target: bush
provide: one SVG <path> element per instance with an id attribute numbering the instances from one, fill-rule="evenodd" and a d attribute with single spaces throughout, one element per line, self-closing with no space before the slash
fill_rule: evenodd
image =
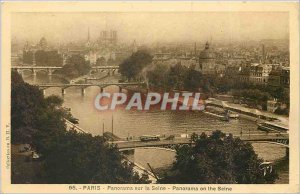
<path id="1" fill-rule="evenodd" d="M 237 138 L 235 138 L 231 135 L 227 136 L 220 131 L 214 131 L 210 137 L 203 133 L 199 136 L 193 133 L 191 140 L 195 142 L 195 146 L 187 145 L 177 148 L 176 153 L 176 160 L 173 165 L 172 170 L 164 175 L 164 176 L 160 181 L 161 183 L 176 184 L 244 184 L 273 183 L 278 177 L 277 173 L 273 171 L 265 176 L 258 166 L 262 163 L 262 159 L 258 158 L 251 145 Z"/>

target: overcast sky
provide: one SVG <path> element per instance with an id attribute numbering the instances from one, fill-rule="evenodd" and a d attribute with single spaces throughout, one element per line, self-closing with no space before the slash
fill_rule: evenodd
<path id="1" fill-rule="evenodd" d="M 133 42 L 134 39 L 141 44 L 159 41 L 175 42 L 190 41 L 203 41 L 212 39 L 216 41 L 220 40 L 225 41 L 239 41 L 250 40 L 273 39 L 287 39 L 289 36 L 289 20 L 288 13 L 280 12 L 205 12 L 197 12 L 193 13 L 15 13 L 12 17 L 12 37 L 20 41 L 37 41 L 43 36 L 50 42 L 65 42 L 86 40 L 88 28 L 90 28 L 91 40 L 98 38 L 101 30 L 118 30 L 118 37 L 121 42 Z"/>

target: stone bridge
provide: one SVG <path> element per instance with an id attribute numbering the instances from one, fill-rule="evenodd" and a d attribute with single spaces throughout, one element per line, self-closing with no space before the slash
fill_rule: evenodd
<path id="1" fill-rule="evenodd" d="M 24 73 L 22 72 L 28 71 L 33 73 L 34 77 L 37 73 L 42 71 L 47 73 L 50 77 L 54 72 L 55 74 L 55 70 L 58 70 L 64 68 L 60 66 L 55 67 L 57 66 L 12 66 L 11 69 L 14 70 L 15 70 L 22 75 Z M 92 66 L 90 71 L 89 73 L 90 75 L 97 72 L 102 72 L 107 71 L 109 75 L 111 73 L 114 74 L 116 70 L 117 72 L 119 68 L 119 66 Z"/>
<path id="2" fill-rule="evenodd" d="M 93 83 L 71 84 L 36 84 L 34 85 L 40 88 L 43 92 L 45 95 L 45 90 L 48 88 L 54 87 L 61 88 L 63 96 L 65 93 L 66 95 L 66 89 L 70 87 L 74 87 L 81 88 L 82 94 L 85 94 L 85 89 L 92 86 L 95 86 L 100 88 L 100 92 L 103 92 L 104 88 L 110 86 L 115 85 L 113 86 L 118 86 L 120 92 L 122 91 L 122 87 L 131 86 L 139 86 L 145 83 L 143 82 L 123 82 L 119 83 Z"/>
<path id="3" fill-rule="evenodd" d="M 170 149 L 174 149 L 178 146 L 187 145 L 191 145 L 195 142 L 191 142 L 189 138 L 176 138 L 173 140 L 149 141 L 150 142 L 134 141 L 122 141 L 110 142 L 112 143 L 118 146 L 118 147 L 120 151 L 133 149 L 135 148 L 156 147 Z M 268 135 L 262 134 L 260 135 L 249 135 L 251 136 L 246 135 L 241 137 L 237 136 L 235 137 L 239 137 L 241 140 L 254 143 L 261 143 L 274 144 L 279 145 L 288 149 L 289 147 L 289 139 L 288 135 L 276 134 Z"/>
<path id="4" fill-rule="evenodd" d="M 42 72 L 40 71 L 46 72 L 50 77 L 55 71 L 56 70 L 62 69 L 62 67 L 46 66 L 13 66 L 12 65 L 11 70 L 16 70 L 19 74 L 23 75 L 23 72 L 27 71 L 32 72 L 32 73 L 34 76 L 38 73 L 36 72 Z"/>

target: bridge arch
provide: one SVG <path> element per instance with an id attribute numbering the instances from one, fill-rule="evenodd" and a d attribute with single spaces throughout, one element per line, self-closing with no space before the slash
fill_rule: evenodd
<path id="1" fill-rule="evenodd" d="M 35 71 L 37 73 L 42 72 L 49 73 L 49 70 L 47 69 L 35 69 L 31 70 L 34 72 Z"/>
<path id="2" fill-rule="evenodd" d="M 89 73 L 91 75 L 92 75 L 98 72 L 98 70 L 96 69 L 91 69 Z"/>
<path id="3" fill-rule="evenodd" d="M 28 72 L 33 73 L 33 69 L 16 69 L 18 73 L 22 73 L 21 74 L 25 72 Z"/>

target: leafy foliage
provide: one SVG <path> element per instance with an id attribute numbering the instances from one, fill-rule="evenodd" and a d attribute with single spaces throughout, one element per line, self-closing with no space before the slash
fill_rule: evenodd
<path id="1" fill-rule="evenodd" d="M 165 90 L 169 87 L 167 82 L 168 74 L 168 67 L 164 65 L 158 65 L 152 70 L 147 72 L 147 77 L 149 81 L 149 83 L 153 88 L 153 86 L 157 88 L 161 88 Z"/>
<path id="2" fill-rule="evenodd" d="M 289 104 L 289 95 L 288 90 L 282 87 L 271 87 L 267 85 L 257 85 L 249 83 L 235 81 L 231 78 L 227 77 L 223 77 L 221 78 L 212 78 L 212 81 L 216 91 L 220 93 L 233 92 L 233 96 L 234 95 L 239 98 L 244 97 L 242 98 L 247 98 L 255 100 L 260 99 L 266 99 L 268 96 L 268 99 L 273 98 L 278 99 L 279 102 L 283 102 L 284 103 Z M 254 94 L 258 94 L 258 95 L 257 99 L 253 98 Z M 261 101 L 260 103 L 265 103 Z M 241 93 L 239 94 L 236 93 Z"/>
<path id="3" fill-rule="evenodd" d="M 171 67 L 168 74 L 168 83 L 171 88 L 173 88 L 177 89 L 182 90 L 184 86 L 184 80 L 186 75 L 187 69 L 187 68 L 179 64 L 175 64 L 177 65 Z"/>
<path id="4" fill-rule="evenodd" d="M 149 85 L 154 88 L 166 90 L 176 89 L 181 90 L 198 91 L 201 89 L 207 91 L 208 91 L 207 81 L 205 77 L 199 72 L 195 70 L 192 68 L 188 68 L 180 64 L 177 64 L 173 66 L 169 67 L 165 65 L 158 64 L 152 69 L 147 72 L 147 77 L 149 81 Z"/>
<path id="5" fill-rule="evenodd" d="M 70 78 L 75 78 L 80 76 L 85 75 L 89 72 L 91 68 L 89 62 L 85 60 L 83 56 L 79 55 L 72 55 L 67 59 L 66 63 L 61 70 L 61 74 L 62 73 Z"/>
<path id="6" fill-rule="evenodd" d="M 253 106 L 256 105 L 262 105 L 262 106 L 265 111 L 267 109 L 266 105 L 269 98 L 270 98 L 270 94 L 267 92 L 262 92 L 261 90 L 255 89 L 245 89 L 243 90 L 234 90 L 232 93 L 235 98 L 239 98 L 240 99 L 242 98 L 246 100 L 252 104 Z"/>
<path id="7" fill-rule="evenodd" d="M 68 109 L 62 107 L 63 99 L 56 96 L 50 96 L 45 99 L 39 89 L 24 82 L 21 77 L 17 72 L 13 71 L 11 76 L 12 84 L 11 94 L 12 103 L 11 112 L 12 134 L 12 144 L 25 143 L 29 143 L 41 157 L 43 159 L 38 163 L 41 167 L 37 173 L 28 179 L 31 180 L 38 180 L 38 183 L 67 183 L 71 184 L 80 183 L 145 183 L 149 183 L 146 173 L 141 177 L 133 171 L 133 166 L 124 160 L 116 147 L 109 146 L 104 137 L 95 136 L 88 134 L 80 134 L 75 131 L 66 131 L 65 118 L 75 123 L 78 122 L 71 114 Z M 22 163 L 14 163 L 12 172 L 19 174 L 23 171 L 21 167 Z M 13 175 L 12 179 L 16 183 L 26 183 L 28 180 L 17 178 Z"/>
<path id="8" fill-rule="evenodd" d="M 273 183 L 278 176 L 275 170 L 265 176 L 259 166 L 262 162 L 255 153 L 251 144 L 246 143 L 238 138 L 235 138 L 231 135 L 227 136 L 220 131 L 214 131 L 210 137 L 203 133 L 199 136 L 194 133 L 191 140 L 195 142 L 195 146 L 190 146 L 186 145 L 178 148 L 176 151 L 176 160 L 173 165 L 171 172 L 165 175 L 160 181 L 161 183 L 178 184 L 235 184 L 233 183 L 244 184 Z"/>
<path id="9" fill-rule="evenodd" d="M 142 71 L 147 65 L 151 64 L 152 60 L 152 56 L 145 50 L 139 50 L 131 55 L 131 56 L 123 61 L 119 66 L 119 72 L 128 79 L 131 80 L 131 79 L 135 79 L 139 76 Z"/>
<path id="10" fill-rule="evenodd" d="M 12 81 L 11 94 L 12 103 L 11 104 L 11 111 L 12 139 L 12 143 L 16 143 L 31 142 L 33 133 L 37 126 L 37 118 L 34 117 L 40 112 L 40 110 L 46 107 L 45 103 L 43 101 L 43 96 L 41 92 L 35 87 L 23 82 L 22 77 L 18 73 L 13 71 L 11 81 Z"/>
<path id="11" fill-rule="evenodd" d="M 195 91 L 199 90 L 199 88 L 204 86 L 205 82 L 201 73 L 200 72 L 193 69 L 189 69 L 186 73 L 186 75 L 184 81 L 184 87 L 186 90 Z"/>
<path id="12" fill-rule="evenodd" d="M 241 99 L 249 105 L 255 107 L 259 104 L 263 110 L 267 110 L 267 100 L 275 98 L 280 102 L 286 103 L 288 106 L 290 100 L 288 90 L 282 87 L 275 88 L 262 85 L 255 85 L 247 83 L 242 82 L 238 82 L 231 78 L 227 76 L 223 77 L 215 77 L 207 75 L 202 75 L 201 72 L 197 71 L 192 68 L 188 68 L 180 64 L 176 64 L 169 67 L 165 65 L 159 64 L 147 71 L 147 77 L 149 82 L 149 86 L 156 89 L 170 90 L 174 89 L 178 90 L 199 91 L 207 94 L 212 96 L 216 93 L 228 93 L 232 95 L 237 99 Z M 287 114 L 289 110 L 280 111 L 281 114 Z"/>
<path id="13" fill-rule="evenodd" d="M 74 184 L 78 183 L 85 184 L 109 184 L 144 183 L 148 183 L 147 175 L 141 178 L 133 170 L 133 166 L 126 162 L 124 162 L 116 147 L 109 146 L 102 137 L 98 136 L 94 137 L 89 134 L 79 134 L 75 131 L 69 131 L 55 138 L 54 143 L 42 152 L 45 156 L 45 164 L 44 169 L 45 177 L 48 183 L 57 183 Z"/>
<path id="14" fill-rule="evenodd" d="M 42 130 L 48 131 L 49 133 L 52 131 L 63 131 L 65 128 L 63 117 L 74 121 L 74 119 L 69 111 L 61 106 L 64 100 L 56 96 L 50 96 L 45 98 L 40 90 L 36 87 L 28 84 L 24 82 L 22 78 L 17 72 L 13 71 L 11 78 L 12 82 L 11 93 L 12 104 L 11 102 L 12 138 L 12 143 L 29 143 L 33 142 L 33 135 L 38 132 L 37 129 Z"/>

